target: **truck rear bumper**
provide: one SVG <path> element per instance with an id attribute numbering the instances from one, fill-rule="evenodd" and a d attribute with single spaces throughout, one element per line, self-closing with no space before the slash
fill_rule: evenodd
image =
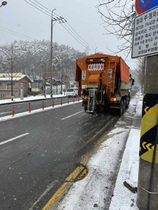
<path id="1" fill-rule="evenodd" d="M 110 109 L 120 109 L 120 103 L 115 103 L 117 104 L 110 104 Z"/>

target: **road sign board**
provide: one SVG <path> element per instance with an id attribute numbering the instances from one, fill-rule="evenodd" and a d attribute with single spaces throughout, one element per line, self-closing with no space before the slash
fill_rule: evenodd
<path id="1" fill-rule="evenodd" d="M 135 3 L 135 7 L 138 14 L 144 13 L 144 12 L 149 10 L 157 6 L 158 6 L 158 1 L 156 0 L 136 0 Z"/>
<path id="2" fill-rule="evenodd" d="M 134 23 L 133 37 L 132 48 L 132 58 L 134 58 L 144 56 L 150 56 L 156 54 L 158 54 L 158 7 L 155 7 L 155 8 L 144 13 L 136 17 Z"/>

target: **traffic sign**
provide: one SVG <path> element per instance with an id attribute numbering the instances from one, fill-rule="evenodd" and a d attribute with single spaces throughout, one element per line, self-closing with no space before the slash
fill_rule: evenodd
<path id="1" fill-rule="evenodd" d="M 158 6 L 158 1 L 156 0 L 136 0 L 135 3 L 135 7 L 138 14 L 144 13 L 144 12 L 149 10 L 157 6 Z"/>
<path id="2" fill-rule="evenodd" d="M 132 48 L 132 58 L 134 58 L 144 56 L 150 56 L 156 54 L 158 54 L 158 13 L 158 7 L 156 7 L 138 16 L 136 16 L 134 23 L 133 37 Z"/>

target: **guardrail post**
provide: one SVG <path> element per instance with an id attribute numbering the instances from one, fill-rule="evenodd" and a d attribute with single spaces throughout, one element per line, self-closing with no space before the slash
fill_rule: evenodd
<path id="1" fill-rule="evenodd" d="M 67 102 L 69 105 L 69 98 L 68 96 Z"/>
<path id="2" fill-rule="evenodd" d="M 54 107 L 54 99 L 52 99 L 52 107 Z"/>
<path id="3" fill-rule="evenodd" d="M 42 109 L 44 110 L 44 101 L 43 99 Z"/>
<path id="4" fill-rule="evenodd" d="M 61 99 L 61 106 L 62 104 L 62 97 Z"/>
<path id="5" fill-rule="evenodd" d="M 14 104 L 12 104 L 12 116 L 14 116 Z"/>
<path id="6" fill-rule="evenodd" d="M 29 101 L 29 112 L 31 112 L 31 106 Z"/>

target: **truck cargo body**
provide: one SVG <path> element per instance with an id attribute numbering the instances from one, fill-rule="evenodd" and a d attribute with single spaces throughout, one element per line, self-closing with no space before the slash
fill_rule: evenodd
<path id="1" fill-rule="evenodd" d="M 78 92 L 83 95 L 83 100 L 82 104 L 84 107 L 85 111 L 90 113 L 101 112 L 112 109 L 117 109 L 121 115 L 128 106 L 130 100 L 129 79 L 129 68 L 126 64 L 121 57 L 108 55 L 98 53 L 92 55 L 81 58 L 76 61 L 76 80 L 78 83 Z"/>

